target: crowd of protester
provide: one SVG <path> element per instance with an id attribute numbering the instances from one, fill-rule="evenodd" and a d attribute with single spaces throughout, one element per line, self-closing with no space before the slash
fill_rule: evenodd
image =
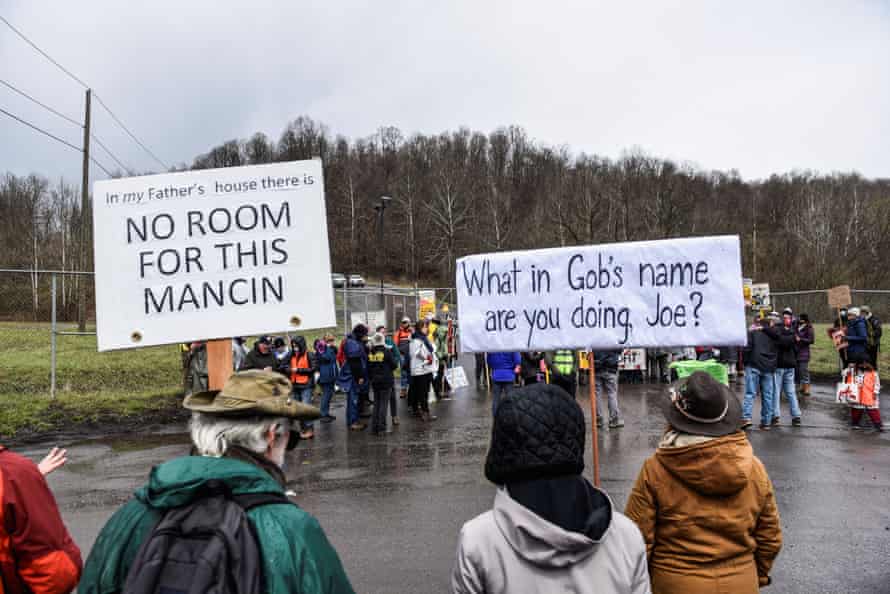
<path id="1" fill-rule="evenodd" d="M 428 318 L 414 323 L 405 318 L 392 339 L 383 327 L 356 326 L 339 344 L 332 334 L 316 340 L 310 349 L 305 338 L 259 337 L 248 352 L 240 338 L 232 341 L 235 372 L 219 392 L 206 387 L 206 344 L 183 344 L 183 365 L 192 453 L 152 468 L 148 481 L 103 527 L 85 564 L 67 531 L 44 476 L 66 463 L 66 452 L 54 449 L 39 465 L 0 446 L 0 581 L 2 592 L 83 593 L 204 591 L 342 593 L 354 592 L 342 563 L 317 520 L 291 502 L 283 470 L 287 452 L 315 434 L 314 422 L 331 423 L 330 402 L 337 388 L 346 394 L 346 424 L 353 431 L 367 428 L 361 419 L 371 417 L 371 432 L 380 436 L 399 423 L 397 395 L 406 398 L 410 413 L 424 423 L 435 421 L 428 402 L 449 397 L 448 370 L 456 354 L 457 324 Z M 576 399 L 579 360 L 575 351 L 492 353 L 476 357 L 476 383 L 492 387 L 492 434 L 483 473 L 497 488 L 492 509 L 467 522 L 460 531 L 450 587 L 457 594 L 558 592 L 753 593 L 771 583 L 770 573 L 783 541 L 772 483 L 743 431 L 752 425 L 753 398 L 762 397 L 760 429 L 767 430 L 780 423 L 780 396 L 785 394 L 793 427 L 802 424 L 797 392 L 810 394 L 809 362 L 815 335 L 808 316 L 787 310 L 753 319 L 744 351 L 745 397 L 741 404 L 729 386 L 700 370 L 678 381 L 661 404 L 667 427 L 651 457 L 642 466 L 622 514 L 606 492 L 584 479 L 585 419 Z M 878 408 L 881 323 L 864 307 L 848 309 L 837 323 L 843 382 L 857 385 L 857 399 L 851 406 L 851 425 L 857 427 L 865 411 L 878 431 L 883 429 Z M 610 429 L 624 426 L 617 398 L 619 351 L 593 352 L 597 393 L 604 401 Z M 321 407 L 311 405 L 318 389 Z"/>

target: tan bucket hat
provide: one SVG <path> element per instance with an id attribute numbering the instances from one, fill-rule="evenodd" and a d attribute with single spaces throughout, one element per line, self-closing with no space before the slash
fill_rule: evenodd
<path id="1" fill-rule="evenodd" d="M 307 421 L 320 418 L 321 414 L 318 408 L 294 399 L 291 395 L 291 382 L 285 377 L 277 372 L 260 370 L 249 370 L 233 374 L 227 381 L 222 390 L 206 391 L 187 396 L 183 403 L 184 407 L 190 410 L 203 413 L 238 416 L 268 416 L 285 417 Z"/>

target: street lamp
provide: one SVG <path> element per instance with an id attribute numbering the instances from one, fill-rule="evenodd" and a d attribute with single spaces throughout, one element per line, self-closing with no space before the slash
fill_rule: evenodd
<path id="1" fill-rule="evenodd" d="M 378 242 L 377 255 L 377 270 L 380 281 L 380 292 L 382 298 L 384 291 L 383 266 L 382 261 L 383 242 L 384 216 L 386 205 L 392 198 L 388 196 L 380 196 L 378 205 L 373 206 L 378 215 L 378 229 L 377 238 Z M 384 307 L 385 310 L 385 302 Z"/>

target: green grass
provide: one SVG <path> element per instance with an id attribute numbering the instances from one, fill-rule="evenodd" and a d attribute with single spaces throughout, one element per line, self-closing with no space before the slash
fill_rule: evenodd
<path id="1" fill-rule="evenodd" d="M 827 330 L 831 324 L 814 324 L 815 343 L 811 349 L 810 371 L 818 376 L 828 376 L 837 377 L 839 370 L 839 358 L 827 334 Z M 890 369 L 890 350 L 886 349 L 879 353 L 879 370 L 883 370 Z"/>
<path id="2" fill-rule="evenodd" d="M 58 336 L 57 341 L 57 389 L 55 401 L 50 398 L 50 372 L 51 350 L 49 325 L 0 323 L 0 439 L 27 433 L 63 430 L 90 423 L 126 423 L 143 418 L 147 420 L 167 418 L 177 410 L 182 397 L 180 352 L 177 345 L 98 353 L 95 336 Z M 315 339 L 324 335 L 326 330 L 305 331 L 310 349 Z M 341 334 L 335 329 L 331 329 L 336 337 Z M 69 331 L 76 327 L 64 327 Z"/>

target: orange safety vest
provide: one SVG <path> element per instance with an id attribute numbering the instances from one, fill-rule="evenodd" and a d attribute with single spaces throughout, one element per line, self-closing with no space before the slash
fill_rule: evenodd
<path id="1" fill-rule="evenodd" d="M 299 358 L 295 355 L 292 356 L 290 360 L 290 366 L 292 369 L 296 368 L 307 369 L 310 367 L 309 362 L 309 357 L 308 352 L 302 354 Z M 300 374 L 292 371 L 290 379 L 293 384 L 301 385 L 305 385 L 309 383 L 310 375 Z"/>

